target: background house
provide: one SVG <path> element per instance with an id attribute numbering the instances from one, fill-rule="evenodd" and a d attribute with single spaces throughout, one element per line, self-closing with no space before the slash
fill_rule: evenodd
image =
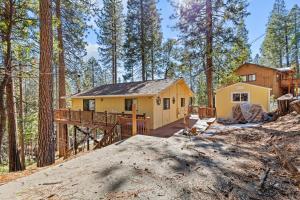
<path id="1" fill-rule="evenodd" d="M 256 104 L 261 105 L 264 110 L 265 111 L 269 112 L 270 110 L 270 101 L 271 89 L 266 87 L 259 86 L 245 83 L 237 83 L 232 85 L 218 89 L 216 92 L 215 101 L 216 99 L 216 106 L 217 118 L 231 118 L 232 116 L 232 108 L 237 104 L 245 103 Z"/>
<path id="2" fill-rule="evenodd" d="M 153 129 L 163 126 L 182 118 L 188 113 L 188 108 L 190 100 L 193 96 L 193 93 L 183 79 L 163 79 L 161 80 L 154 80 L 142 82 L 121 83 L 115 84 L 103 85 L 81 93 L 71 96 L 72 105 L 70 109 L 76 110 L 102 112 L 123 113 L 130 114 L 132 111 L 132 104 L 136 104 L 138 114 L 144 114 L 148 117 L 150 117 L 150 128 Z"/>
<path id="3" fill-rule="evenodd" d="M 295 88 L 298 88 L 300 85 L 300 79 L 295 78 L 296 71 L 291 68 L 273 68 L 255 64 L 245 63 L 237 68 L 235 71 L 236 74 L 242 78 L 242 81 L 251 84 L 270 88 L 272 89 L 271 94 L 276 98 L 277 98 L 287 93 L 293 93 Z"/>

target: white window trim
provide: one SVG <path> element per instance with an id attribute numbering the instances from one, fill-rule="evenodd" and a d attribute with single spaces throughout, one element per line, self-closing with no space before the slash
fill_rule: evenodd
<path id="1" fill-rule="evenodd" d="M 251 93 L 242 91 L 240 92 L 231 92 L 231 94 L 230 98 L 232 103 L 239 103 L 237 104 L 242 103 L 250 103 L 250 94 Z M 241 94 L 244 93 L 248 94 L 248 101 L 233 101 L 233 94 Z"/>

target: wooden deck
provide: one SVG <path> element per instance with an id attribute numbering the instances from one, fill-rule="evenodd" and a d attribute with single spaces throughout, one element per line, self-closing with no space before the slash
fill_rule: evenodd
<path id="1" fill-rule="evenodd" d="M 98 128 L 106 131 L 112 129 L 117 124 L 121 126 L 122 136 L 129 137 L 132 133 L 132 114 L 118 113 L 99 112 L 89 111 L 76 111 L 68 109 L 60 109 L 54 111 L 54 120 L 56 123 L 65 124 L 88 128 L 93 129 Z M 144 115 L 136 115 L 137 127 L 137 134 L 145 134 L 149 131 L 150 119 Z"/>
<path id="2" fill-rule="evenodd" d="M 172 136 L 179 131 L 184 129 L 185 128 L 184 119 L 181 119 L 174 122 L 164 126 L 156 129 L 154 130 L 150 130 L 148 134 L 145 135 L 147 135 L 157 137 L 167 138 Z M 189 117 L 188 122 L 188 128 L 192 128 L 196 123 L 199 120 L 195 119 L 190 119 Z"/>

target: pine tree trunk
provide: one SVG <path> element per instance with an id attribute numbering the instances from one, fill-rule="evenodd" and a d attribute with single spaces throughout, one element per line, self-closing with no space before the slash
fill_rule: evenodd
<path id="1" fill-rule="evenodd" d="M 153 46 L 153 42 L 152 40 L 151 51 L 151 79 L 154 80 L 154 67 L 155 69 L 154 61 L 154 57 Z"/>
<path id="2" fill-rule="evenodd" d="M 24 139 L 24 124 L 23 107 L 23 88 L 22 71 L 22 67 L 20 63 L 19 68 L 19 107 L 18 111 L 19 117 L 18 125 L 19 135 L 19 145 L 20 149 L 21 167 L 24 171 L 26 167 L 25 162 L 25 156 Z"/>
<path id="3" fill-rule="evenodd" d="M 17 134 L 16 127 L 16 121 L 15 110 L 14 97 L 13 86 L 13 82 L 11 77 L 12 73 L 13 72 L 9 71 L 9 76 L 8 81 L 6 87 L 6 91 L 7 95 L 6 96 L 7 116 L 9 120 L 8 121 L 8 139 L 9 155 L 8 153 L 9 161 L 9 171 L 12 172 L 21 170 L 21 166 L 20 159 L 18 153 L 17 147 L 16 132 Z"/>
<path id="4" fill-rule="evenodd" d="M 112 58 L 111 56 L 112 62 L 112 84 L 113 84 L 117 83 L 115 81 L 115 57 L 114 53 L 115 55 L 114 48 L 114 42 L 112 45 L 112 50 L 111 48 L 112 54 Z M 112 32 L 111 36 L 112 42 L 114 39 L 113 33 Z"/>
<path id="5" fill-rule="evenodd" d="M 61 14 L 61 0 L 56 0 L 56 15 L 58 22 L 57 28 L 58 44 L 58 59 L 59 71 L 58 69 L 59 75 L 59 104 L 59 108 L 62 109 L 66 108 L 66 100 L 63 98 L 66 94 L 65 72 L 64 48 L 63 39 L 62 23 Z M 59 157 L 65 156 L 64 157 L 68 156 L 67 155 L 68 147 L 68 136 L 67 125 L 65 124 L 59 124 L 58 129 L 58 137 Z"/>
<path id="6" fill-rule="evenodd" d="M 4 99 L 3 101 L 5 89 L 6 87 L 6 104 L 8 123 L 7 127 L 8 129 L 8 146 L 9 150 L 8 154 L 9 160 L 9 172 L 21 170 L 20 166 L 20 162 L 17 150 L 16 137 L 16 121 L 15 117 L 14 98 L 13 92 L 12 73 L 12 68 L 11 45 L 11 37 L 13 20 L 14 10 L 13 6 L 14 2 L 10 0 L 5 3 L 4 19 L 5 17 L 6 27 L 5 31 L 3 31 L 4 35 L 3 37 L 5 45 L 4 58 L 5 71 L 6 73 L 0 87 L 1 93 L 1 107 L 4 106 Z M 2 126 L 1 131 L 4 131 L 5 121 L 1 122 Z M 4 107 L 2 112 L 1 110 L 1 115 L 5 114 Z M 3 116 L 2 119 L 3 120 Z"/>
<path id="7" fill-rule="evenodd" d="M 282 54 L 282 50 L 279 46 L 280 50 L 279 57 L 279 67 L 282 68 L 283 66 L 283 61 Z"/>
<path id="8" fill-rule="evenodd" d="M 300 72 L 299 59 L 299 36 L 297 32 L 297 27 L 298 29 L 297 25 L 298 21 L 297 23 L 297 14 L 295 14 L 295 23 L 294 27 L 295 41 L 295 53 L 296 67 L 297 75 L 300 76 Z"/>
<path id="9" fill-rule="evenodd" d="M 143 0 L 140 0 L 140 13 L 141 11 L 140 20 L 140 27 L 141 45 L 141 61 L 142 67 L 141 65 L 142 71 L 142 81 L 146 81 L 147 77 L 146 76 L 146 65 L 145 58 L 146 60 L 145 53 L 145 40 L 144 19 L 144 4 Z"/>
<path id="10" fill-rule="evenodd" d="M 289 50 L 288 35 L 288 28 L 286 22 L 285 23 L 285 40 L 286 54 L 286 59 L 287 67 L 290 67 L 289 54 Z"/>
<path id="11" fill-rule="evenodd" d="M 210 0 L 206 0 L 206 21 L 207 25 L 206 30 L 206 75 L 207 88 L 208 102 L 208 107 L 211 108 L 213 107 L 213 62 L 212 55 L 213 51 L 212 46 L 213 48 L 212 42 L 213 44 L 212 27 L 212 1 Z"/>
<path id="12" fill-rule="evenodd" d="M 51 0 L 40 0 L 40 59 L 39 94 L 39 109 L 38 132 L 38 143 L 37 166 L 41 167 L 53 164 L 55 161 L 55 153 L 53 119 L 53 92 L 52 69 L 53 38 L 52 31 L 52 25 Z"/>
<path id="13" fill-rule="evenodd" d="M 6 112 L 4 102 L 4 91 L 5 87 L 3 83 L 1 83 L 0 88 L 0 163 L 2 162 L 1 158 L 2 152 L 1 154 L 2 144 L 3 136 L 5 131 L 6 123 Z"/>
<path id="14" fill-rule="evenodd" d="M 114 3 L 114 15 L 113 13 L 114 19 L 114 23 L 113 25 L 114 29 L 113 27 L 114 41 L 113 39 L 114 43 L 114 74 L 115 72 L 114 76 L 115 78 L 114 82 L 117 83 L 117 35 L 116 22 L 117 24 L 116 19 L 116 12 L 115 8 L 116 10 L 115 6 L 116 6 Z"/>

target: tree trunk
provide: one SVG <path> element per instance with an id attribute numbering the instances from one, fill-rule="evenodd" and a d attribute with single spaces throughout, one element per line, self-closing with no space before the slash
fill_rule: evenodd
<path id="1" fill-rule="evenodd" d="M 154 61 L 154 53 L 153 46 L 153 42 L 152 40 L 151 51 L 151 79 L 154 80 L 154 73 L 155 69 L 153 68 L 155 68 Z"/>
<path id="2" fill-rule="evenodd" d="M 18 154 L 16 136 L 16 123 L 15 110 L 14 97 L 13 86 L 13 82 L 11 77 L 12 73 L 13 72 L 9 71 L 10 76 L 7 83 L 6 88 L 7 97 L 6 98 L 7 113 L 8 121 L 8 135 L 9 159 L 9 171 L 12 172 L 21 170 L 21 166 L 20 159 Z"/>
<path id="3" fill-rule="evenodd" d="M 208 102 L 208 107 L 211 108 L 213 107 L 213 62 L 212 55 L 213 51 L 212 46 L 213 46 L 212 25 L 212 1 L 210 0 L 206 0 L 206 21 L 207 25 L 206 30 L 206 75 L 207 88 Z"/>
<path id="4" fill-rule="evenodd" d="M 19 107 L 18 111 L 19 115 L 18 127 L 19 133 L 19 143 L 20 151 L 21 163 L 21 167 L 24 171 L 26 167 L 25 164 L 25 157 L 24 140 L 24 124 L 23 107 L 23 88 L 22 71 L 22 67 L 20 63 L 19 68 Z"/>
<path id="5" fill-rule="evenodd" d="M 5 44 L 4 55 L 5 75 L 2 82 L 0 87 L 1 97 L 1 108 L 3 105 L 3 111 L 1 111 L 1 115 L 5 114 L 4 107 L 4 93 L 6 87 L 6 103 L 8 122 L 8 146 L 9 150 L 8 154 L 9 160 L 9 172 L 21 170 L 20 166 L 20 162 L 17 150 L 16 137 L 16 125 L 14 101 L 12 77 L 12 68 L 11 45 L 11 37 L 13 22 L 14 10 L 13 5 L 14 7 L 14 1 L 10 0 L 5 3 L 5 8 L 4 15 L 6 28 L 3 32 L 3 40 Z M 5 123 L 6 117 L 2 116 L 1 125 L 1 140 L 4 132 Z"/>
<path id="6" fill-rule="evenodd" d="M 40 0 L 40 40 L 40 62 L 39 66 L 40 70 L 39 83 L 39 110 L 38 133 L 38 142 L 37 167 L 41 167 L 53 164 L 55 161 L 55 154 L 53 122 L 53 91 L 52 72 L 53 44 L 52 25 L 51 0 Z"/>
<path id="7" fill-rule="evenodd" d="M 114 76 L 115 78 L 114 83 L 117 83 L 117 31 L 116 26 L 117 24 L 116 19 L 115 15 L 116 17 L 116 8 L 115 6 L 117 5 L 114 5 L 114 9 L 113 10 L 114 12 L 113 17 L 114 15 L 113 29 L 114 41 L 113 39 L 114 43 L 114 74 L 115 72 Z"/>
<path id="8" fill-rule="evenodd" d="M 288 26 L 286 21 L 285 24 L 285 40 L 286 54 L 286 59 L 287 67 L 290 67 L 289 54 L 289 50 L 288 35 Z"/>
<path id="9" fill-rule="evenodd" d="M 66 108 L 66 100 L 63 98 L 66 94 L 65 72 L 64 48 L 63 41 L 62 21 L 61 16 L 61 0 L 57 0 L 56 3 L 56 15 L 58 22 L 57 28 L 58 40 L 58 46 L 59 56 L 58 60 L 59 70 L 59 108 L 62 109 Z M 58 129 L 58 137 L 59 155 L 60 157 L 64 156 L 65 157 L 67 156 L 68 146 L 68 137 L 67 124 L 59 124 Z"/>
<path id="10" fill-rule="evenodd" d="M 295 14 L 295 20 L 294 24 L 295 23 L 294 27 L 295 41 L 295 52 L 296 50 L 295 55 L 296 65 L 297 77 L 299 77 L 300 75 L 299 57 L 299 45 L 298 47 L 299 41 L 299 36 L 297 32 L 297 27 L 298 29 L 297 25 L 298 21 L 297 23 L 297 14 Z"/>
<path id="11" fill-rule="evenodd" d="M 141 65 L 142 71 L 142 81 L 146 81 L 147 77 L 146 76 L 146 65 L 145 58 L 146 60 L 145 53 L 145 37 L 144 33 L 145 35 L 144 24 L 144 5 L 143 0 L 140 0 L 140 9 L 141 13 L 140 18 L 140 27 L 141 31 L 140 29 L 141 35 L 141 61 L 142 67 Z"/>

